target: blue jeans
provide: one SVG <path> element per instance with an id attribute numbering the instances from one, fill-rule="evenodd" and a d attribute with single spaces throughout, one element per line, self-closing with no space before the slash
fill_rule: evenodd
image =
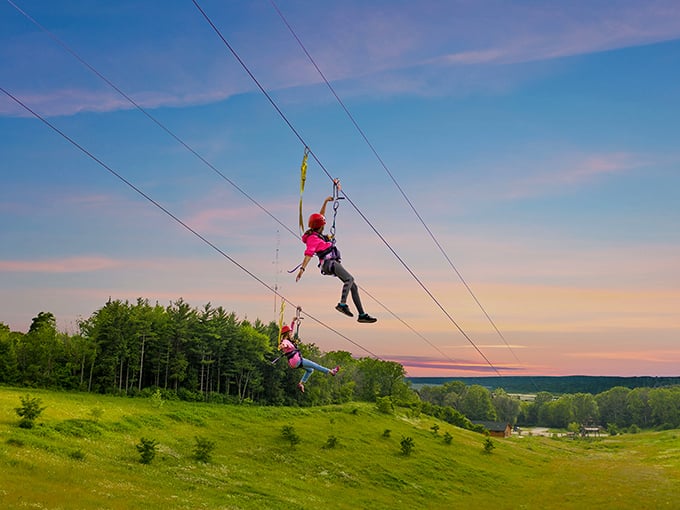
<path id="1" fill-rule="evenodd" d="M 316 369 L 326 374 L 331 371 L 327 368 L 322 366 L 308 359 L 302 358 L 301 362 L 297 368 L 301 368 L 305 371 L 302 377 L 300 382 L 304 384 L 309 378 Z"/>

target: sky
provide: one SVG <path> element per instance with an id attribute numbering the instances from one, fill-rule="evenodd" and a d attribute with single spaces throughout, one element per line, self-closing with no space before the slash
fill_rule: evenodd
<path id="1" fill-rule="evenodd" d="M 134 302 L 140 297 L 166 306 L 180 298 L 197 308 L 209 303 L 249 320 L 278 321 L 282 295 L 287 321 L 302 306 L 301 338 L 327 351 L 339 350 L 401 363 L 409 376 L 548 375 L 679 376 L 680 365 L 680 7 L 675 0 L 593 2 L 428 0 L 318 1 L 119 0 L 0 0 L 0 322 L 24 333 L 41 310 L 55 314 L 59 330 L 71 333 L 110 298 Z M 311 150 L 303 199 L 304 217 L 317 211 L 339 177 L 342 191 L 336 217 L 336 237 L 345 267 L 356 277 L 366 310 L 379 320 L 363 325 L 334 311 L 342 283 L 310 266 L 299 283 L 288 271 L 301 262 L 304 248 L 299 236 L 300 167 L 305 146 Z"/>

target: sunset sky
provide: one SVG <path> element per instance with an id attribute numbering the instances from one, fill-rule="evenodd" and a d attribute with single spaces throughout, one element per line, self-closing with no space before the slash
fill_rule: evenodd
<path id="1" fill-rule="evenodd" d="M 193 1 L 0 0 L 0 321 L 24 333 L 39 311 L 53 312 L 61 330 L 71 332 L 110 298 L 135 301 L 139 296 L 164 305 L 181 298 L 198 308 L 209 302 L 247 319 L 278 320 L 279 302 L 271 288 L 303 309 L 302 338 L 326 351 L 339 350 L 401 362 L 410 376 L 537 375 L 680 375 L 680 6 L 677 1 L 376 1 L 196 0 L 224 38 L 218 36 Z M 342 283 L 310 266 L 299 284 L 287 271 L 301 262 L 304 248 L 297 234 L 300 169 L 305 144 L 312 150 L 303 200 L 305 217 L 318 210 L 337 176 L 347 197 L 337 209 L 337 238 L 344 264 L 360 285 L 365 308 L 380 321 L 363 325 L 334 311 Z M 200 235 L 204 241 L 113 175 L 106 166 Z M 453 264 L 453 269 L 424 226 L 424 222 Z M 253 78 L 224 43 L 231 45 Z"/>

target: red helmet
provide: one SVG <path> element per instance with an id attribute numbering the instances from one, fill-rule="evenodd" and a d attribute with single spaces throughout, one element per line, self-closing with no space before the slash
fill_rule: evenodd
<path id="1" fill-rule="evenodd" d="M 323 227 L 326 223 L 325 217 L 319 213 L 314 213 L 310 215 L 308 223 L 309 228 L 313 229 L 317 229 Z"/>
<path id="2" fill-rule="evenodd" d="M 293 330 L 287 325 L 284 325 L 281 329 L 281 333 L 282 335 L 291 331 Z"/>

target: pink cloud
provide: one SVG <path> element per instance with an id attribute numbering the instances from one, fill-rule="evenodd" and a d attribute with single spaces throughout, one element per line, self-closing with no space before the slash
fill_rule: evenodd
<path id="1" fill-rule="evenodd" d="M 641 163 L 635 155 L 628 153 L 618 152 L 608 154 L 587 156 L 580 162 L 566 169 L 562 172 L 557 174 L 557 178 L 563 182 L 575 184 L 588 181 L 603 175 L 625 172 L 629 170 L 640 166 Z"/>
<path id="2" fill-rule="evenodd" d="M 252 207 L 247 207 L 237 208 L 231 206 L 225 207 L 206 208 L 195 213 L 190 217 L 185 222 L 200 232 L 219 234 L 226 234 L 230 229 L 230 225 L 235 223 L 242 224 L 253 215 L 253 211 Z"/>
<path id="3" fill-rule="evenodd" d="M 642 8 L 636 4 L 628 8 L 624 6 L 611 6 L 574 5 L 564 9 L 539 10 L 534 8 L 526 8 L 518 4 L 510 7 L 504 5 L 505 13 L 494 23 L 488 24 L 480 30 L 488 44 L 487 48 L 455 52 L 441 56 L 431 61 L 442 65 L 479 64 L 493 62 L 506 64 L 558 58 L 604 51 L 676 39 L 680 34 L 680 19 L 677 15 L 677 8 L 673 2 L 663 1 L 647 2 Z M 475 38 L 475 34 L 469 32 L 463 37 Z M 477 13 L 469 12 L 473 22 Z"/>
<path id="4" fill-rule="evenodd" d="M 460 359 L 456 360 L 449 360 L 441 358 L 436 358 L 417 356 L 392 356 L 390 359 L 410 368 L 423 368 L 444 369 L 457 370 L 488 371 L 494 371 L 491 366 L 483 362 Z M 503 365 L 494 365 L 497 370 L 520 370 L 516 367 L 507 364 Z"/>
<path id="5" fill-rule="evenodd" d="M 500 49 L 490 49 L 488 50 L 480 50 L 460 52 L 447 55 L 433 59 L 430 62 L 434 64 L 458 64 L 465 65 L 485 63 L 496 62 L 501 60 L 505 57 L 507 53 Z"/>
<path id="6" fill-rule="evenodd" d="M 72 257 L 57 259 L 34 261 L 22 261 L 0 260 L 0 272 L 10 272 L 14 273 L 18 272 L 39 273 L 75 273 L 99 271 L 115 268 L 121 266 L 120 262 L 110 258 L 109 257 Z"/>
<path id="7" fill-rule="evenodd" d="M 59 88 L 43 94 L 24 92 L 13 93 L 15 97 L 42 116 L 49 117 L 65 115 L 72 115 L 82 112 L 108 112 L 135 109 L 133 104 L 112 89 L 98 90 L 67 88 Z M 197 93 L 147 92 L 130 95 L 137 104 L 143 108 L 148 109 L 164 106 L 180 106 L 209 104 L 223 100 L 231 96 L 233 92 L 221 90 L 209 90 Z M 0 103 L 0 115 L 27 117 L 33 116 L 14 101 L 9 99 Z"/>
<path id="8" fill-rule="evenodd" d="M 567 156 L 565 160 L 544 161 L 542 167 L 533 173 L 529 172 L 527 177 L 521 180 L 513 179 L 509 186 L 505 186 L 502 192 L 509 198 L 522 198 L 550 193 L 563 190 L 565 185 L 574 186 L 583 185 L 603 176 L 626 172 L 641 166 L 642 162 L 635 154 L 617 152 L 616 153 L 587 155 L 579 157 Z"/>
<path id="9" fill-rule="evenodd" d="M 580 352 L 566 353 L 565 356 L 584 359 L 620 361 L 622 360 L 659 363 L 670 363 L 677 364 L 680 359 L 680 350 L 648 349 L 650 350 L 634 351 L 617 350 L 607 351 Z"/>

